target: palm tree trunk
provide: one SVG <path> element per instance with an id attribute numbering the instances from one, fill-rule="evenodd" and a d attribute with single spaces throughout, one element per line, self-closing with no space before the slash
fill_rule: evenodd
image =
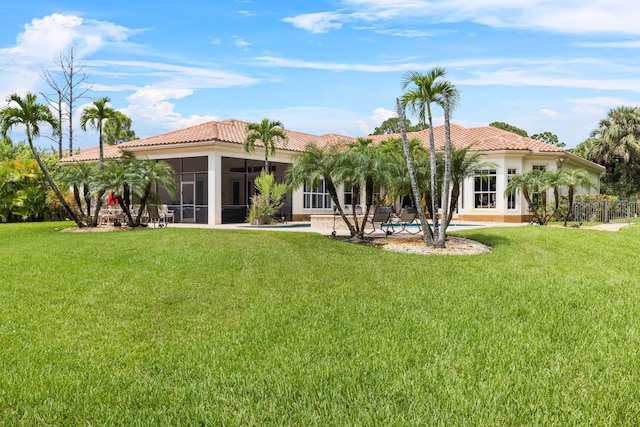
<path id="1" fill-rule="evenodd" d="M 443 223 L 438 230 L 438 236 L 436 244 L 436 247 L 441 248 L 445 248 L 446 229 L 448 222 L 449 197 L 450 197 L 449 191 L 451 184 L 451 157 L 452 159 L 450 130 L 449 111 L 448 98 L 446 93 L 443 93 L 444 124 L 445 128 L 445 168 L 443 181 L 442 196 Z"/>
<path id="2" fill-rule="evenodd" d="M 565 228 L 567 226 L 567 222 L 570 217 L 572 213 L 573 203 L 574 187 L 570 185 L 568 188 L 568 210 L 566 215 L 564 219 L 564 224 Z"/>
<path id="3" fill-rule="evenodd" d="M 102 199 L 105 193 L 105 190 L 100 190 L 97 195 L 96 204 L 94 212 L 93 219 L 91 225 L 92 227 L 96 227 L 98 226 L 99 214 L 102 204 Z"/>
<path id="4" fill-rule="evenodd" d="M 78 208 L 78 210 L 82 215 L 83 211 L 82 206 L 82 201 L 79 190 L 78 185 L 74 184 L 73 186 L 73 190 L 74 200 L 75 201 Z"/>
<path id="5" fill-rule="evenodd" d="M 396 99 L 398 114 L 400 125 L 402 140 L 403 150 L 407 166 L 413 196 L 415 200 L 416 209 L 421 222 L 423 234 L 423 241 L 426 247 L 433 246 L 433 238 L 429 224 L 426 219 L 423 207 L 422 207 L 420 191 L 418 186 L 412 157 L 406 133 L 404 109 L 403 110 L 399 99 Z"/>
<path id="6" fill-rule="evenodd" d="M 373 206 L 373 202 L 374 184 L 373 179 L 369 178 L 365 182 L 365 202 L 366 206 L 363 218 L 361 222 L 360 228 L 357 232 L 357 238 L 364 238 L 364 232 L 369 214 L 372 204 Z"/>
<path id="7" fill-rule="evenodd" d="M 339 201 L 337 191 L 332 179 L 325 177 L 326 186 L 332 200 L 343 221 L 344 221 L 348 228 L 350 233 L 350 237 L 354 237 L 356 234 L 356 230 L 349 220 L 346 214 L 345 214 Z"/>
<path id="8" fill-rule="evenodd" d="M 451 192 L 451 196 L 449 205 L 449 209 L 447 217 L 447 219 L 445 227 L 448 227 L 452 219 L 458 200 L 460 193 L 460 185 L 458 184 L 454 184 Z"/>
<path id="9" fill-rule="evenodd" d="M 102 121 L 100 121 L 98 125 L 99 129 L 98 128 L 99 136 L 99 161 L 100 169 L 102 169 L 104 165 L 103 141 L 102 128 Z"/>
<path id="10" fill-rule="evenodd" d="M 89 223 L 91 216 L 91 194 L 89 190 L 89 185 L 87 184 L 83 184 L 84 200 L 85 200 L 86 208 L 86 217 L 87 225 L 89 225 Z"/>
<path id="11" fill-rule="evenodd" d="M 437 180 L 437 168 L 436 155 L 435 142 L 433 130 L 433 123 L 430 105 L 427 106 L 428 111 L 429 131 L 429 146 L 430 158 L 431 192 L 432 196 L 431 203 L 431 209 L 432 221 L 434 225 L 434 233 L 438 228 L 439 223 L 438 210 L 438 203 Z"/>
<path id="12" fill-rule="evenodd" d="M 33 145 L 32 139 L 30 134 L 28 134 L 28 142 L 30 146 L 32 153 L 44 175 L 49 185 L 52 189 L 63 206 L 67 214 L 76 224 L 80 229 L 86 225 L 80 221 L 80 220 L 77 216 L 72 210 L 62 195 L 60 191 L 56 185 Z"/>

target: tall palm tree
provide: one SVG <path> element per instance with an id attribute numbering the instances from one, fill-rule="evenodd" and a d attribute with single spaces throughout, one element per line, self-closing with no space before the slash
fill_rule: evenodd
<path id="1" fill-rule="evenodd" d="M 446 229 L 449 222 L 447 220 L 448 216 L 451 181 L 452 148 L 450 130 L 450 113 L 457 105 L 459 98 L 459 92 L 450 81 L 446 80 L 441 83 L 441 98 L 439 104 L 444 109 L 445 145 L 445 166 L 442 190 L 442 201 L 444 225 L 438 229 L 438 237 L 436 241 L 436 247 L 445 248 Z"/>
<path id="2" fill-rule="evenodd" d="M 430 130 L 429 135 L 429 145 L 431 172 L 432 206 L 434 229 L 438 229 L 438 198 L 435 189 L 437 188 L 436 163 L 436 155 L 431 106 L 432 103 L 441 103 L 443 86 L 441 80 L 446 77 L 446 70 L 441 67 L 434 67 L 426 73 L 422 73 L 413 71 L 406 73 L 402 82 L 402 89 L 406 91 L 401 98 L 402 104 L 418 115 L 419 124 L 424 126 L 427 122 Z"/>
<path id="3" fill-rule="evenodd" d="M 568 188 L 568 208 L 567 213 L 564 220 L 564 226 L 566 226 L 568 220 L 572 213 L 573 205 L 574 194 L 576 187 L 591 188 L 594 186 L 593 180 L 587 171 L 583 169 L 577 169 L 566 172 L 565 184 Z"/>
<path id="4" fill-rule="evenodd" d="M 608 162 L 617 157 L 625 163 L 627 163 L 635 156 L 640 153 L 640 108 L 622 106 L 613 109 L 609 111 L 606 118 L 600 121 L 597 129 L 593 131 L 591 136 L 595 139 L 592 143 L 591 150 L 591 154 L 594 159 Z"/>
<path id="5" fill-rule="evenodd" d="M 399 99 L 396 99 L 396 104 L 398 115 L 400 122 L 402 141 L 402 145 L 412 192 L 418 214 L 422 227 L 423 239 L 425 246 L 432 246 L 434 241 L 432 231 L 427 221 L 421 201 L 421 193 L 416 174 L 410 144 L 407 138 L 405 123 L 404 109 Z"/>
<path id="6" fill-rule="evenodd" d="M 87 131 L 87 125 L 97 130 L 99 134 L 99 164 L 101 169 L 104 164 L 104 156 L 103 147 L 104 143 L 103 138 L 103 128 L 106 120 L 117 120 L 117 114 L 115 110 L 107 106 L 110 101 L 110 97 L 103 97 L 93 102 L 92 106 L 84 109 L 81 115 L 81 127 L 83 131 Z"/>
<path id="7" fill-rule="evenodd" d="M 23 126 L 25 130 L 26 136 L 33 156 L 43 173 L 49 185 L 56 195 L 68 216 L 80 227 L 84 225 L 70 207 L 59 190 L 33 144 L 33 139 L 40 135 L 40 123 L 48 123 L 52 128 L 55 135 L 57 128 L 57 121 L 53 116 L 47 106 L 36 102 L 36 94 L 28 93 L 24 98 L 16 94 L 10 95 L 7 100 L 9 105 L 0 111 L 0 127 L 2 135 L 6 136 L 7 132 L 16 126 Z"/>
<path id="8" fill-rule="evenodd" d="M 605 183 L 612 187 L 610 191 L 618 192 L 624 197 L 631 194 L 638 188 L 633 182 L 633 178 L 636 174 L 635 170 L 640 157 L 640 108 L 622 106 L 610 110 L 605 119 L 601 120 L 597 129 L 592 132 L 589 147 L 589 159 L 606 166 Z"/>
<path id="9" fill-rule="evenodd" d="M 244 150 L 249 153 L 255 151 L 255 143 L 259 141 L 263 144 L 265 152 L 265 171 L 269 173 L 268 159 L 270 155 L 273 156 L 276 151 L 276 144 L 281 141 L 283 145 L 286 145 L 288 138 L 282 122 L 277 120 L 273 121 L 265 117 L 260 123 L 251 123 L 246 126 L 247 133 L 243 143 Z"/>

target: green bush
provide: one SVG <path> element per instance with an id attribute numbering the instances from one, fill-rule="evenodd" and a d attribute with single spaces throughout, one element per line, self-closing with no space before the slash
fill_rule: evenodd
<path id="1" fill-rule="evenodd" d="M 251 206 L 248 219 L 251 224 L 259 225 L 271 223 L 275 214 L 281 209 L 284 203 L 284 197 L 287 191 L 287 185 L 283 183 L 276 183 L 274 174 L 268 174 L 263 170 L 260 176 L 255 179 L 254 184 L 258 193 L 251 197 Z"/>

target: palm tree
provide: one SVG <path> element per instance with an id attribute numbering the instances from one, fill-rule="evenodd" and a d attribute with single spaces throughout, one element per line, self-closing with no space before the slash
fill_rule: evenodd
<path id="1" fill-rule="evenodd" d="M 592 132 L 591 136 L 596 139 L 592 142 L 591 155 L 595 159 L 607 162 L 617 158 L 627 163 L 640 152 L 640 108 L 636 108 L 622 106 L 613 109 L 609 111 L 606 118 L 600 121 L 598 128 Z"/>
<path id="2" fill-rule="evenodd" d="M 350 144 L 347 149 L 339 158 L 337 164 L 338 174 L 343 182 L 353 183 L 358 187 L 365 189 L 365 210 L 360 225 L 356 224 L 356 236 L 361 239 L 364 235 L 364 231 L 369 213 L 373 204 L 373 198 L 375 190 L 383 185 L 390 179 L 391 163 L 386 155 L 377 147 L 373 145 L 373 139 L 358 138 L 357 141 Z"/>
<path id="3" fill-rule="evenodd" d="M 329 146 L 319 147 L 315 144 L 310 144 L 306 146 L 304 151 L 294 157 L 294 163 L 287 171 L 287 178 L 292 188 L 298 188 L 306 182 L 313 187 L 317 186 L 320 180 L 324 180 L 328 192 L 332 200 L 334 206 L 349 229 L 352 238 L 356 235 L 356 229 L 344 212 L 339 199 L 336 186 L 342 183 L 338 174 L 337 165 L 340 154 L 337 150 L 336 146 Z"/>
<path id="4" fill-rule="evenodd" d="M 55 135 L 57 128 L 57 121 L 53 116 L 47 106 L 36 102 L 36 94 L 28 93 L 24 98 L 14 94 L 10 95 L 7 100 L 9 105 L 0 111 L 1 135 L 6 136 L 7 132 L 16 126 L 24 126 L 26 135 L 33 156 L 43 173 L 49 185 L 64 208 L 67 214 L 79 227 L 83 227 L 84 225 L 70 207 L 59 190 L 33 144 L 33 139 L 40 135 L 40 123 L 48 123 L 52 128 Z"/>
<path id="5" fill-rule="evenodd" d="M 514 175 L 508 181 L 505 191 L 505 197 L 519 190 L 521 191 L 528 205 L 529 209 L 533 214 L 533 222 L 537 222 L 541 225 L 545 225 L 547 220 L 546 211 L 546 191 L 549 187 L 547 176 L 543 171 L 535 170 Z"/>
<path id="6" fill-rule="evenodd" d="M 450 113 L 457 105 L 459 98 L 459 92 L 451 82 L 447 80 L 441 83 L 440 91 L 442 95 L 439 105 L 443 108 L 444 112 L 445 142 L 445 167 L 442 191 L 442 200 L 444 225 L 438 231 L 438 237 L 436 241 L 436 247 L 445 248 L 446 229 L 449 222 L 448 220 L 449 198 L 450 196 L 449 191 L 451 184 L 451 173 L 452 151 L 450 131 Z"/>
<path id="7" fill-rule="evenodd" d="M 568 219 L 572 213 L 573 205 L 574 193 L 576 187 L 591 188 L 595 185 L 591 177 L 587 171 L 583 169 L 576 169 L 566 173 L 565 184 L 568 188 L 568 208 L 567 213 L 564 220 L 564 226 L 566 227 Z"/>
<path id="8" fill-rule="evenodd" d="M 473 177 L 477 170 L 497 167 L 494 163 L 486 162 L 481 161 L 482 154 L 479 152 L 470 152 L 470 146 L 457 150 L 452 150 L 451 167 L 451 182 L 452 186 L 448 214 L 446 219 L 445 228 L 451 222 L 458 200 L 463 183 L 466 178 Z"/>
<path id="9" fill-rule="evenodd" d="M 255 143 L 259 141 L 263 144 L 265 151 L 265 166 L 264 168 L 267 173 L 269 172 L 268 161 L 269 156 L 275 155 L 276 149 L 276 143 L 281 141 L 283 145 L 286 145 L 288 138 L 281 121 L 273 121 L 265 117 L 260 123 L 251 123 L 246 126 L 247 134 L 243 143 L 243 147 L 246 152 L 253 152 L 255 149 Z"/>
<path id="10" fill-rule="evenodd" d="M 553 171 L 548 171 L 545 173 L 547 182 L 550 188 L 552 188 L 554 197 L 554 210 L 552 214 L 548 215 L 550 218 L 555 216 L 558 211 L 560 202 L 560 188 L 567 185 L 567 172 L 560 170 Z"/>
<path id="11" fill-rule="evenodd" d="M 74 198 L 79 211 L 83 213 L 83 201 L 86 208 L 86 216 L 87 222 L 90 218 L 91 212 L 91 203 L 92 195 L 89 184 L 91 178 L 96 172 L 94 166 L 86 162 L 75 162 L 74 164 L 63 167 L 59 175 L 59 179 L 64 185 L 73 189 Z M 80 192 L 82 188 L 83 196 L 82 198 Z"/>
<path id="12" fill-rule="evenodd" d="M 134 195 L 140 197 L 143 192 L 143 178 L 135 166 L 136 159 L 132 156 L 126 156 L 122 159 L 112 159 L 107 162 L 97 175 L 97 185 L 100 187 L 98 192 L 104 196 L 106 188 L 116 193 L 118 203 L 127 219 L 128 224 L 135 225 L 129 207 L 130 194 L 133 190 Z M 94 218 L 97 220 L 97 213 Z"/>
<path id="13" fill-rule="evenodd" d="M 407 138 L 405 123 L 404 109 L 399 99 L 396 99 L 396 104 L 400 123 L 402 139 L 402 145 L 412 192 L 417 212 L 421 222 L 423 234 L 423 239 L 425 246 L 433 246 L 433 236 L 432 231 L 427 221 L 421 201 L 421 194 L 413 162 L 413 156 L 411 150 L 410 144 Z"/>
<path id="14" fill-rule="evenodd" d="M 635 169 L 637 161 L 640 157 L 640 108 L 620 106 L 609 111 L 606 118 L 600 121 L 598 128 L 592 132 L 589 147 L 589 159 L 601 164 L 608 168 L 604 181 L 612 187 L 612 191 L 619 192 L 622 197 L 627 196 L 634 192 L 633 178 L 636 174 Z"/>
<path id="15" fill-rule="evenodd" d="M 438 203 L 436 191 L 437 186 L 436 167 L 436 155 L 431 106 L 432 103 L 442 103 L 442 96 L 443 86 L 440 80 L 445 78 L 446 74 L 446 70 L 441 67 L 434 67 L 425 74 L 413 71 L 405 74 L 402 83 L 402 89 L 406 91 L 401 98 L 402 104 L 418 115 L 419 124 L 425 126 L 428 119 L 429 133 L 430 136 L 429 143 L 431 174 L 432 203 L 431 210 L 434 214 L 432 219 L 434 223 L 434 229 L 438 229 L 438 218 L 437 211 Z M 410 86 L 411 90 L 407 90 Z"/>
<path id="16" fill-rule="evenodd" d="M 171 197 L 177 190 L 177 185 L 174 171 L 168 163 L 163 161 L 147 160 L 137 160 L 132 165 L 136 170 L 136 172 L 141 178 L 142 191 L 135 190 L 134 193 L 140 193 L 140 205 L 135 222 L 135 226 L 140 226 L 142 214 L 148 202 L 159 199 L 155 189 L 158 187 L 163 188 Z"/>
<path id="17" fill-rule="evenodd" d="M 97 130 L 99 134 L 99 160 L 100 168 L 102 168 L 104 164 L 103 141 L 103 129 L 105 121 L 112 120 L 117 120 L 117 114 L 115 110 L 107 106 L 110 101 L 110 97 L 103 97 L 93 102 L 92 106 L 84 109 L 81 116 L 81 127 L 83 131 L 87 131 L 87 125 Z"/>

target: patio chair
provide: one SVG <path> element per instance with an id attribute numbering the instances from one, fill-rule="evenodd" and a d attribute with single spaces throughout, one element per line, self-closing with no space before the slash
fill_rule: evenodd
<path id="1" fill-rule="evenodd" d="M 160 204 L 159 212 L 161 217 L 164 221 L 165 225 L 168 225 L 168 221 L 169 217 L 171 219 L 171 223 L 174 223 L 174 211 L 168 209 L 168 205 L 166 204 L 162 204 L 161 206 Z"/>
<path id="2" fill-rule="evenodd" d="M 386 235 L 390 235 L 393 233 L 392 229 L 392 225 L 390 222 L 391 215 L 393 214 L 393 206 L 382 205 L 384 206 L 377 206 L 374 211 L 374 213 L 368 217 L 366 221 L 372 225 L 372 231 L 365 234 L 371 234 L 378 230 L 384 231 Z M 379 224 L 379 228 L 376 228 L 376 224 Z M 386 230 L 383 230 L 383 228 L 386 224 Z"/>
<path id="3" fill-rule="evenodd" d="M 147 205 L 148 220 L 152 225 L 153 223 L 154 229 L 156 224 L 158 224 L 158 227 L 161 228 L 165 226 L 163 219 L 160 214 L 157 205 L 150 204 L 152 205 Z"/>
<path id="4" fill-rule="evenodd" d="M 405 231 L 411 234 L 416 234 L 422 231 L 422 227 L 419 219 L 416 207 L 412 206 L 407 206 L 402 209 L 400 214 L 394 218 L 392 218 L 392 228 L 395 233 L 395 227 L 400 226 L 400 232 Z M 407 226 L 411 226 L 408 230 Z M 411 230 L 415 229 L 415 231 Z"/>

